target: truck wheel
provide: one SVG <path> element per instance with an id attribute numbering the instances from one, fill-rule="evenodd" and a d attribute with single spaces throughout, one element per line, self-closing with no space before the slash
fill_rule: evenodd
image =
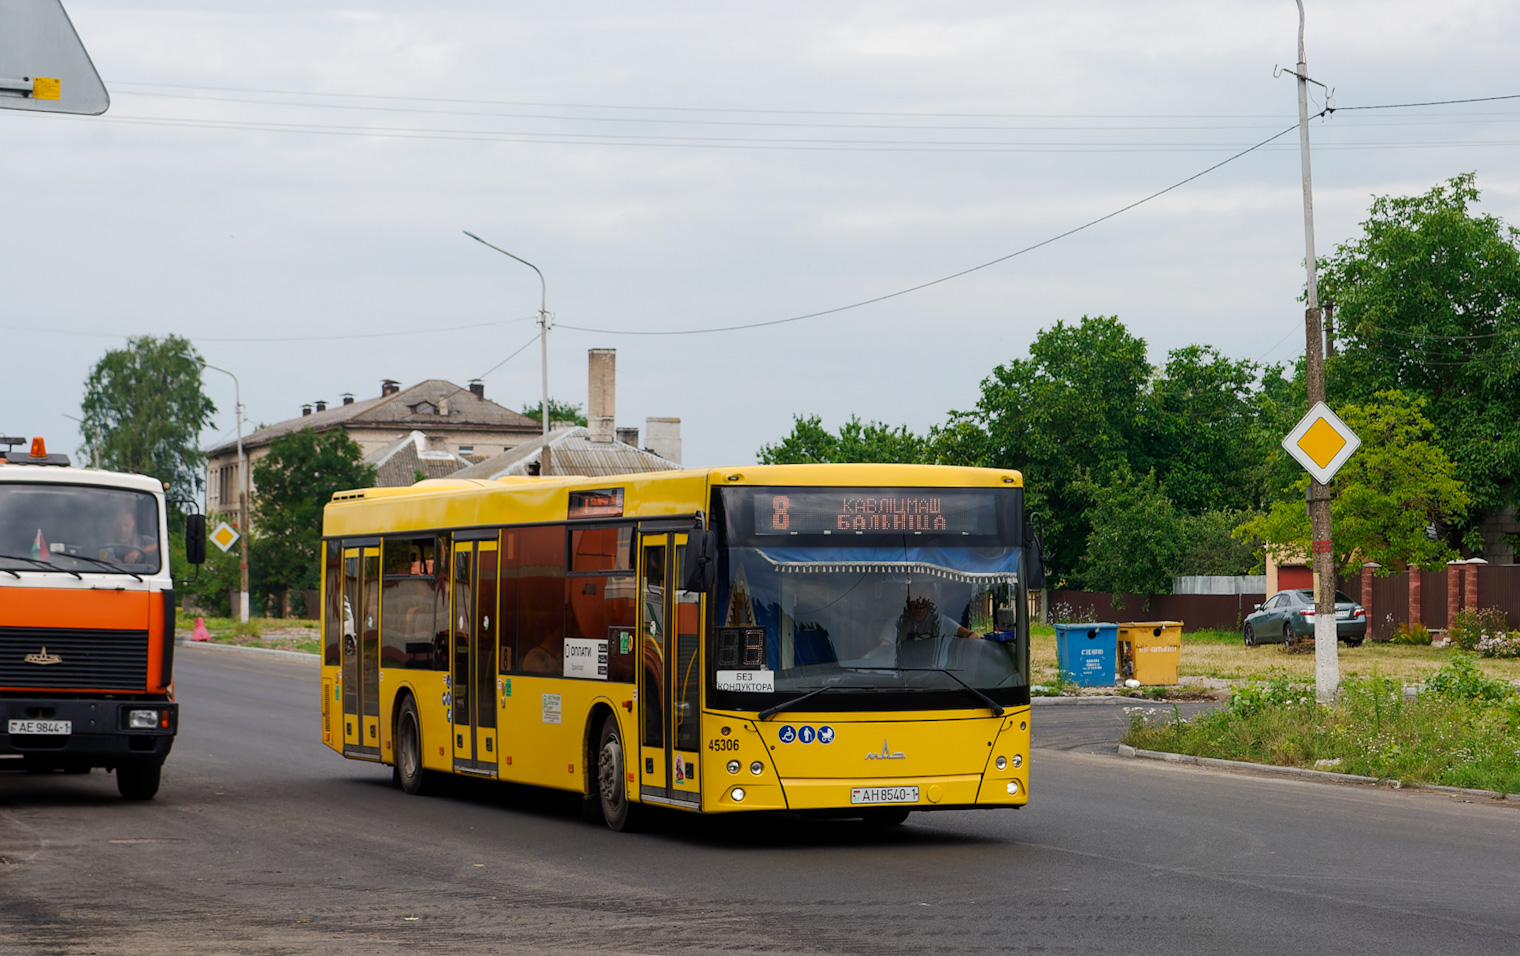
<path id="1" fill-rule="evenodd" d="M 406 793 L 414 795 L 426 794 L 430 785 L 430 773 L 423 768 L 420 724 L 414 699 L 408 696 L 402 706 L 398 719 L 397 734 L 396 781 Z"/>
<path id="2" fill-rule="evenodd" d="M 134 762 L 121 764 L 116 769 L 118 791 L 124 799 L 132 801 L 143 801 L 152 799 L 159 789 L 161 776 L 161 764 L 152 762 Z"/>

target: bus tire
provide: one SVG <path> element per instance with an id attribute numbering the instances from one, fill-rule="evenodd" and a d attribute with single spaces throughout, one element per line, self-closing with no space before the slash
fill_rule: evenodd
<path id="1" fill-rule="evenodd" d="M 159 789 L 161 777 L 161 763 L 140 761 L 120 764 L 116 769 L 118 791 L 122 798 L 131 801 L 144 801 L 152 799 Z"/>
<path id="2" fill-rule="evenodd" d="M 394 778 L 403 791 L 412 795 L 422 795 L 429 791 L 431 781 L 429 772 L 423 767 L 421 730 L 415 700 L 408 695 L 402 704 L 397 720 L 397 752 Z"/>
<path id="3" fill-rule="evenodd" d="M 903 808 L 882 808 L 862 811 L 862 820 L 867 826 L 882 828 L 900 825 L 906 821 L 910 811 Z"/>
<path id="4" fill-rule="evenodd" d="M 633 806 L 627 798 L 625 749 L 616 715 L 608 714 L 603 722 L 596 750 L 596 784 L 602 817 L 611 830 L 622 832 L 630 831 L 636 828 L 640 808 Z"/>

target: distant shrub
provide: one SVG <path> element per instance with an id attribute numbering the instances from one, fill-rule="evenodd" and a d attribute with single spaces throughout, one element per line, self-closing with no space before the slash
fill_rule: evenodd
<path id="1" fill-rule="evenodd" d="M 1405 645 L 1430 645 L 1432 641 L 1432 636 L 1428 628 L 1421 624 L 1400 623 L 1395 630 L 1390 643 Z"/>
<path id="2" fill-rule="evenodd" d="M 1449 637 L 1456 646 L 1464 650 L 1475 651 L 1480 641 L 1493 636 L 1506 637 L 1510 635 L 1506 612 L 1497 608 L 1480 608 L 1460 611 L 1453 617 L 1448 629 Z"/>
<path id="3" fill-rule="evenodd" d="M 1502 702 L 1514 694 L 1513 688 L 1504 680 L 1488 677 L 1481 672 L 1470 657 L 1456 656 L 1426 680 L 1422 696 L 1439 698 L 1450 701 Z"/>

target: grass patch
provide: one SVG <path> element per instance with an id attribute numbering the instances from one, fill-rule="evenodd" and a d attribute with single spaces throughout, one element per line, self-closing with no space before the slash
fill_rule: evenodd
<path id="1" fill-rule="evenodd" d="M 1313 768 L 1317 761 L 1333 761 L 1335 771 L 1407 782 L 1476 788 L 1511 793 L 1520 791 L 1520 697 L 1508 682 L 1487 676 L 1470 655 L 1450 657 L 1443 667 L 1420 674 L 1426 686 L 1415 698 L 1404 695 L 1405 679 L 1379 673 L 1345 678 L 1339 698 L 1328 705 L 1317 702 L 1312 687 L 1284 669 L 1265 680 L 1238 686 L 1228 707 L 1183 720 L 1175 709 L 1132 708 L 1131 725 L 1122 742 L 1139 748 L 1275 765 Z"/>
<path id="2" fill-rule="evenodd" d="M 309 619 L 253 617 L 246 623 L 237 618 L 201 616 L 213 643 L 227 644 L 316 653 L 320 652 L 320 634 L 317 621 Z M 187 614 L 181 610 L 176 614 L 176 632 L 185 633 L 193 630 L 197 615 Z"/>

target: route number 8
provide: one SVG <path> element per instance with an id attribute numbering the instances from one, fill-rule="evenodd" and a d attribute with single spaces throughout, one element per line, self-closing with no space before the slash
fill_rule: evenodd
<path id="1" fill-rule="evenodd" d="M 790 518 L 789 513 L 789 497 L 779 495 L 773 497 L 773 530 L 785 530 L 789 529 Z"/>

